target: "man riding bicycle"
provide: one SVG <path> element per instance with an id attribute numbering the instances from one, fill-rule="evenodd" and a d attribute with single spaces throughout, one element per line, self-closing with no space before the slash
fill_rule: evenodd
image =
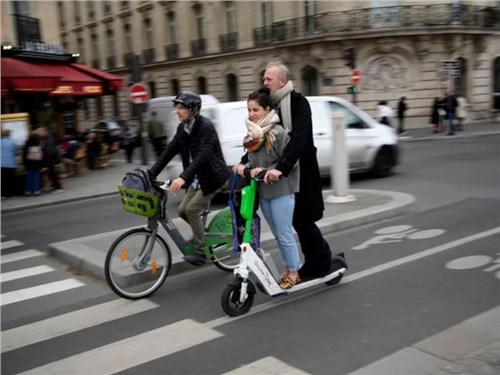
<path id="1" fill-rule="evenodd" d="M 193 254 L 183 257 L 187 262 L 200 267 L 206 263 L 204 229 L 202 219 L 200 215 L 208 203 L 217 193 L 221 191 L 229 178 L 230 172 L 225 162 L 216 130 L 212 122 L 207 118 L 199 114 L 201 107 L 201 97 L 193 92 L 185 91 L 178 94 L 174 100 L 176 114 L 180 122 L 175 135 L 165 148 L 156 162 L 149 171 L 155 178 L 178 153 L 181 157 L 183 166 L 183 172 L 171 182 L 169 191 L 174 194 L 182 188 L 187 189 L 186 194 L 178 208 L 178 215 L 189 224 L 193 232 Z"/>

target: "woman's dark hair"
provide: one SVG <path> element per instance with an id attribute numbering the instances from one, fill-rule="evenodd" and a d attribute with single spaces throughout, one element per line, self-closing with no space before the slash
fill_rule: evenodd
<path id="1" fill-rule="evenodd" d="M 268 88 L 263 87 L 251 93 L 248 97 L 247 101 L 248 101 L 252 100 L 257 102 L 261 107 L 266 108 L 273 108 L 273 106 L 270 95 L 270 89 Z"/>

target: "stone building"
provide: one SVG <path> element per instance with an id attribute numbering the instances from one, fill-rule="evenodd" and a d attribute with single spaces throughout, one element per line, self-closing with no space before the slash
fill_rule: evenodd
<path id="1" fill-rule="evenodd" d="M 450 91 L 463 93 L 471 104 L 470 120 L 487 120 L 500 106 L 500 0 L 339 0 L 331 1 L 57 1 L 57 11 L 60 42 L 67 51 L 80 53 L 80 63 L 112 72 L 130 82 L 130 64 L 132 55 L 139 55 L 142 69 L 142 81 L 149 85 L 153 97 L 173 95 L 184 89 L 214 95 L 221 101 L 244 100 L 251 90 L 261 85 L 262 73 L 268 61 L 281 60 L 289 66 L 296 89 L 308 95 L 334 95 L 356 100 L 359 106 L 374 116 L 377 102 L 385 100 L 394 107 L 401 96 L 406 96 L 409 107 L 407 124 L 409 128 L 428 126 L 432 99 Z M 81 114 L 88 121 L 116 115 L 127 119 L 134 115 L 123 89 L 116 97 L 90 99 Z M 348 94 L 353 68 L 362 73 L 356 96 Z"/>

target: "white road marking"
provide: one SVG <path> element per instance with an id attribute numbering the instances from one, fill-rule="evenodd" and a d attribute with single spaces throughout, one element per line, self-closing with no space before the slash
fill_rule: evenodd
<path id="1" fill-rule="evenodd" d="M 250 374 L 255 375 L 309 375 L 309 373 L 302 371 L 283 362 L 273 357 L 266 357 L 226 373 L 221 375 L 246 375 Z"/>
<path id="2" fill-rule="evenodd" d="M 0 274 L 0 282 L 5 282 L 32 276 L 41 274 L 54 271 L 55 269 L 49 266 L 43 265 L 42 266 L 38 266 L 5 273 Z"/>
<path id="3" fill-rule="evenodd" d="M 0 296 L 0 305 L 3 306 L 14 303 L 19 302 L 30 299 L 48 295 L 80 287 L 86 285 L 78 280 L 74 279 L 67 279 L 65 280 L 59 281 L 45 284 L 33 287 L 18 290 L 10 292 L 4 293 Z"/>
<path id="4" fill-rule="evenodd" d="M 61 315 L 1 332 L 2 337 L 1 346 L 2 353 L 29 345 L 33 344 L 104 323 L 159 307 L 159 305 L 149 300 L 132 301 L 121 299 L 108 302 Z"/>
<path id="5" fill-rule="evenodd" d="M 3 250 L 14 247 L 23 245 L 23 243 L 16 240 L 11 240 L 9 241 L 1 242 L 1 250 Z"/>
<path id="6" fill-rule="evenodd" d="M 0 264 L 4 264 L 16 261 L 27 259 L 32 257 L 41 256 L 45 255 L 45 253 L 41 251 L 37 250 L 29 249 L 31 250 L 27 250 L 11 254 L 3 255 L 0 256 Z"/>
<path id="7" fill-rule="evenodd" d="M 54 374 L 62 374 L 81 375 L 96 374 L 103 375 L 116 373 L 183 350 L 223 336 L 220 332 L 207 328 L 202 324 L 189 319 L 181 321 L 97 348 L 23 372 L 22 374 L 39 374 L 43 375 Z M 202 371 L 202 364 L 199 370 Z"/>

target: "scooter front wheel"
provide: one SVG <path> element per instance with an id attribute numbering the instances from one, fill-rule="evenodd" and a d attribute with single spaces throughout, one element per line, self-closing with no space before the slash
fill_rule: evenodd
<path id="1" fill-rule="evenodd" d="M 222 294 L 221 298 L 221 302 L 222 308 L 225 313 L 230 316 L 238 316 L 246 314 L 249 311 L 253 304 L 254 298 L 254 292 L 247 292 L 247 296 L 245 301 L 241 302 L 240 299 L 241 282 L 237 285 L 227 285 Z"/>

